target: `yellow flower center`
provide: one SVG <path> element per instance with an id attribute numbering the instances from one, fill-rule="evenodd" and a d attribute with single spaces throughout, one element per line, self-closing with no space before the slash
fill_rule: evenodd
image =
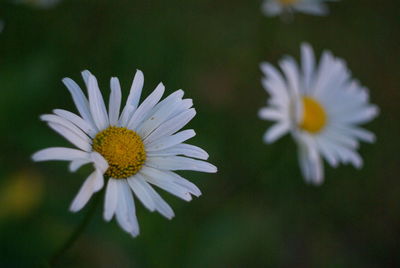
<path id="1" fill-rule="evenodd" d="M 282 5 L 287 6 L 295 4 L 298 0 L 279 0 L 279 1 Z"/>
<path id="2" fill-rule="evenodd" d="M 146 154 L 141 137 L 135 132 L 126 128 L 111 126 L 96 135 L 93 141 L 93 150 L 99 153 L 107 160 L 109 167 L 106 172 L 105 175 L 109 177 L 120 179 L 129 177 L 135 174 L 140 170 L 146 159 Z"/>
<path id="3" fill-rule="evenodd" d="M 299 126 L 303 129 L 314 134 L 317 133 L 326 125 L 327 117 L 326 113 L 323 107 L 315 99 L 308 97 L 303 97 L 302 102 L 303 100 L 303 117 Z"/>

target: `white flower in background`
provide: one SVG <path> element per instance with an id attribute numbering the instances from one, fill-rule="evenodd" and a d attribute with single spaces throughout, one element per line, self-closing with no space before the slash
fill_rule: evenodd
<path id="1" fill-rule="evenodd" d="M 36 7 L 45 9 L 54 7 L 55 6 L 60 2 L 62 1 L 60 0 L 15 0 L 13 1 L 17 4 L 24 4 L 31 5 Z"/>
<path id="2" fill-rule="evenodd" d="M 297 12 L 320 16 L 328 14 L 328 6 L 323 2 L 332 1 L 337 1 L 335 0 L 264 0 L 262 7 L 262 12 L 267 16 L 275 16 L 285 14 L 291 14 Z"/>
<path id="3" fill-rule="evenodd" d="M 69 78 L 62 79 L 71 94 L 80 116 L 66 110 L 56 109 L 53 114 L 42 115 L 41 119 L 47 122 L 49 126 L 79 149 L 54 147 L 42 150 L 33 155 L 33 161 L 61 160 L 70 162 L 70 169 L 73 173 L 84 164 L 93 163 L 94 171 L 85 181 L 70 207 L 71 211 L 76 212 L 83 208 L 94 193 L 103 188 L 104 182 L 103 176 L 108 178 L 105 197 L 103 218 L 109 222 L 115 214 L 118 224 L 133 236 L 139 235 L 139 227 L 136 216 L 133 194 L 151 211 L 157 211 L 170 220 L 174 215 L 173 210 L 150 185 L 154 185 L 188 202 L 192 199 L 191 195 L 198 196 L 202 194 L 195 185 L 174 172 L 176 170 L 189 170 L 213 173 L 217 171 L 216 167 L 204 161 L 193 159 L 194 158 L 206 160 L 209 155 L 199 147 L 183 143 L 196 135 L 193 129 L 177 132 L 194 117 L 196 113 L 191 99 L 182 99 L 184 94 L 183 90 L 178 90 L 159 102 L 164 92 L 164 86 L 161 82 L 152 93 L 139 105 L 144 79 L 142 72 L 137 71 L 125 106 L 120 115 L 121 97 L 120 84 L 118 78 L 112 78 L 110 84 L 111 89 L 108 113 L 96 79 L 88 70 L 82 73 L 88 92 L 88 100 L 77 84 Z"/>
<path id="4" fill-rule="evenodd" d="M 357 169 L 362 167 L 362 159 L 356 151 L 359 145 L 359 140 L 372 143 L 375 139 L 374 134 L 357 126 L 371 120 L 378 115 L 378 108 L 374 105 L 369 104 L 369 97 L 367 89 L 351 78 L 351 74 L 343 60 L 335 57 L 328 51 L 323 52 L 319 65 L 316 66 L 313 50 L 308 44 L 303 44 L 301 48 L 301 70 L 292 57 L 284 57 L 279 63 L 284 75 L 283 77 L 278 70 L 268 63 L 262 63 L 261 68 L 265 76 L 262 80 L 263 86 L 270 96 L 267 107 L 260 109 L 259 116 L 263 119 L 277 121 L 265 134 L 264 139 L 265 143 L 272 143 L 286 133 L 291 133 L 299 148 L 299 163 L 304 177 L 306 181 L 317 185 L 323 182 L 324 177 L 322 157 L 334 168 L 341 162 L 353 164 Z"/>

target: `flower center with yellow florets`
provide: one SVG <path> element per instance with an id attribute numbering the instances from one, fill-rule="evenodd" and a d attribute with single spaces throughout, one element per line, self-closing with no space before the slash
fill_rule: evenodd
<path id="1" fill-rule="evenodd" d="M 302 129 L 314 134 L 318 133 L 319 132 L 325 127 L 327 119 L 327 116 L 325 111 L 323 107 L 319 102 L 312 98 L 308 97 L 304 97 L 302 98 L 303 108 L 303 116 L 301 121 L 299 125 Z"/>
<path id="2" fill-rule="evenodd" d="M 143 142 L 140 136 L 135 132 L 126 128 L 111 126 L 106 129 L 98 133 L 93 140 L 93 144 L 92 146 L 93 150 L 99 153 L 107 160 L 109 167 L 105 174 L 106 176 L 118 179 L 127 178 L 137 173 L 143 165 L 146 159 L 146 154 Z"/>

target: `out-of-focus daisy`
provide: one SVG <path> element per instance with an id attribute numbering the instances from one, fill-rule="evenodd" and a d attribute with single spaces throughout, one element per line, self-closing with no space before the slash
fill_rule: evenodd
<path id="1" fill-rule="evenodd" d="M 356 151 L 359 145 L 359 141 L 374 142 L 375 138 L 374 134 L 357 126 L 372 120 L 378 113 L 378 108 L 370 103 L 367 89 L 361 86 L 356 80 L 352 79 L 351 74 L 343 60 L 335 57 L 328 51 L 323 52 L 319 65 L 316 66 L 314 53 L 310 45 L 304 43 L 301 47 L 301 66 L 300 70 L 294 59 L 290 57 L 283 58 L 279 64 L 283 72 L 283 77 L 278 70 L 268 63 L 261 63 L 261 69 L 265 76 L 262 80 L 263 87 L 270 95 L 267 106 L 259 111 L 259 116 L 264 119 L 278 122 L 265 133 L 264 139 L 265 143 L 272 143 L 286 133 L 291 133 L 299 148 L 299 162 L 304 177 L 306 181 L 317 185 L 323 182 L 324 176 L 322 158 L 335 168 L 340 162 L 353 164 L 357 169 L 362 167 L 362 159 Z"/>
<path id="2" fill-rule="evenodd" d="M 25 4 L 33 6 L 40 8 L 45 9 L 51 8 L 57 5 L 62 0 L 14 0 L 15 3 L 20 4 Z"/>
<path id="3" fill-rule="evenodd" d="M 49 126 L 79 149 L 54 147 L 42 150 L 32 155 L 35 161 L 59 160 L 70 161 L 70 169 L 73 173 L 84 164 L 93 163 L 94 171 L 85 181 L 70 207 L 71 211 L 76 212 L 83 208 L 93 194 L 103 188 L 104 182 L 103 176 L 107 178 L 103 218 L 109 222 L 115 214 L 118 224 L 133 236 L 139 235 L 139 227 L 136 216 L 133 194 L 151 211 L 157 211 L 170 220 L 174 215 L 173 210 L 152 187 L 152 184 L 188 202 L 192 199 L 191 195 L 197 196 L 201 195 L 200 190 L 192 183 L 175 173 L 176 170 L 190 170 L 213 173 L 217 171 L 216 167 L 204 161 L 209 155 L 201 148 L 183 143 L 196 135 L 193 129 L 180 131 L 196 114 L 191 99 L 182 99 L 184 94 L 182 90 L 176 91 L 160 102 L 165 87 L 161 82 L 152 93 L 139 105 L 144 79 L 142 72 L 137 71 L 125 106 L 120 114 L 121 98 L 121 90 L 118 78 L 112 78 L 110 83 L 111 91 L 107 110 L 96 79 L 88 70 L 82 73 L 88 92 L 88 99 L 79 87 L 73 80 L 66 78 L 62 80 L 70 92 L 80 115 L 65 110 L 55 109 L 53 114 L 42 115 L 41 119 L 47 122 Z"/>
<path id="4" fill-rule="evenodd" d="M 332 1 L 337 1 L 335 0 L 264 0 L 262 7 L 262 12 L 267 16 L 274 16 L 286 14 L 291 14 L 297 12 L 320 16 L 328 14 L 328 6 L 323 2 Z"/>

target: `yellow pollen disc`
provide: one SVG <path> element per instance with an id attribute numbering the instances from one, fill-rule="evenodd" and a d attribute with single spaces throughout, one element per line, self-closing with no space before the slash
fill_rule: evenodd
<path id="1" fill-rule="evenodd" d="M 93 150 L 99 153 L 107 160 L 109 167 L 106 172 L 105 175 L 116 179 L 129 177 L 135 174 L 140 170 L 146 159 L 146 155 L 144 145 L 140 136 L 135 132 L 126 128 L 111 126 L 96 135 L 93 141 Z"/>
<path id="2" fill-rule="evenodd" d="M 298 0 L 279 0 L 279 2 L 283 5 L 287 6 L 295 4 Z"/>
<path id="3" fill-rule="evenodd" d="M 315 99 L 308 97 L 303 97 L 302 102 L 303 100 L 303 117 L 299 126 L 303 129 L 314 134 L 319 132 L 326 124 L 327 118 L 327 116 L 324 109 Z"/>

